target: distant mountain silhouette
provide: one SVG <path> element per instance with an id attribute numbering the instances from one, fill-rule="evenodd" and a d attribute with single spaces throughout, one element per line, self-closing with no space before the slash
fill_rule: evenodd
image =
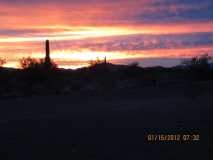
<path id="1" fill-rule="evenodd" d="M 91 70 L 98 68 L 106 68 L 110 71 L 115 71 L 125 69 L 129 67 L 128 65 L 117 64 L 107 63 L 98 63 L 100 64 L 96 64 L 93 66 L 85 67 L 77 69 L 78 70 L 92 69 Z"/>

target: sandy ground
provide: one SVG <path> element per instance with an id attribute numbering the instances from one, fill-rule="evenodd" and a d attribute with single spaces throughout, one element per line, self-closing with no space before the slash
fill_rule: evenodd
<path id="1" fill-rule="evenodd" d="M 127 159 L 131 160 L 154 159 L 207 159 L 213 150 L 213 129 L 212 125 L 213 119 L 213 107 L 212 103 L 213 91 L 209 89 L 205 94 L 193 99 L 186 97 L 181 90 L 176 87 L 165 88 L 159 87 L 153 87 L 126 92 L 119 92 L 108 95 L 104 94 L 93 96 L 80 94 L 76 95 L 64 95 L 40 97 L 34 97 L 10 99 L 0 101 L 0 127 L 1 155 L 8 156 L 8 159 L 12 159 L 29 160 L 34 159 L 38 160 L 43 159 L 56 159 L 60 160 L 71 159 L 80 159 L 84 160 L 91 159 L 96 159 L 100 160 L 104 159 Z M 167 141 L 159 142 L 149 142 L 145 139 L 148 133 L 178 134 L 183 133 L 200 133 L 200 141 L 182 142 Z"/>

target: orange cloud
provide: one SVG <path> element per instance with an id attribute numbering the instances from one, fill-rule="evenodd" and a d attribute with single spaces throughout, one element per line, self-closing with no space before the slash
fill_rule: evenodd
<path id="1" fill-rule="evenodd" d="M 85 61 L 96 58 L 98 56 L 102 57 L 106 56 L 111 58 L 111 60 L 126 59 L 149 57 L 180 57 L 188 56 L 204 52 L 212 52 L 212 47 L 208 46 L 202 47 L 202 44 L 197 47 L 184 48 L 160 49 L 142 50 L 137 42 L 126 50 L 122 49 L 127 45 L 125 41 L 121 44 L 109 42 L 114 50 L 108 50 L 109 45 L 103 45 L 102 48 L 94 46 L 90 47 L 78 44 L 83 40 L 88 41 L 93 40 L 93 43 L 104 42 L 108 38 L 114 39 L 124 36 L 141 35 L 157 35 L 174 34 L 178 35 L 182 34 L 205 33 L 213 33 L 213 22 L 212 15 L 204 11 L 208 9 L 210 3 L 192 4 L 179 4 L 165 5 L 163 0 L 150 0 L 114 1 L 110 0 L 104 1 L 100 1 L 96 0 L 87 2 L 81 0 L 77 1 L 57 1 L 53 0 L 44 2 L 40 0 L 36 1 L 29 0 L 27 1 L 10 1 L 2 0 L 0 3 L 0 17 L 1 21 L 0 32 L 0 57 L 7 57 L 8 61 L 7 66 L 16 66 L 18 59 L 23 56 L 42 57 L 44 50 L 43 41 L 49 39 L 54 42 L 71 42 L 66 47 L 53 45 L 52 51 L 52 55 L 58 62 L 62 66 L 73 66 L 72 61 L 82 61 L 74 66 L 78 66 L 85 65 Z M 144 46 L 149 45 L 149 41 L 143 41 Z M 195 15 L 193 19 L 189 19 L 192 13 Z M 168 42 L 164 41 L 167 46 L 172 45 Z M 70 60 L 65 64 L 60 61 Z M 203 14 L 196 15 L 201 10 Z M 153 45 L 158 41 L 152 40 Z M 206 16 L 203 20 L 203 15 Z"/>

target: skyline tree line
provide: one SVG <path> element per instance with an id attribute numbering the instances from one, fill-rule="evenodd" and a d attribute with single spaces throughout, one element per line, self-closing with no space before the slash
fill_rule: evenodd
<path id="1" fill-rule="evenodd" d="M 180 65 L 185 66 L 192 67 L 192 68 L 197 66 L 208 67 L 209 63 L 212 62 L 213 58 L 213 57 L 208 55 L 209 54 L 203 54 L 199 56 L 195 56 L 191 58 L 183 60 Z M 19 60 L 19 66 L 21 69 L 34 68 L 44 65 L 45 65 L 45 58 L 40 58 L 40 59 L 29 57 L 24 57 L 20 59 Z M 89 66 L 93 66 L 97 64 L 103 63 L 107 63 L 106 58 L 102 62 L 97 56 L 97 58 L 96 60 L 92 60 L 88 61 Z M 0 57 L 0 66 L 2 69 L 7 62 L 6 58 L 4 58 Z M 57 68 L 58 68 L 58 64 L 51 59 L 50 60 L 50 67 Z M 136 63 L 138 64 L 138 62 L 133 62 Z"/>

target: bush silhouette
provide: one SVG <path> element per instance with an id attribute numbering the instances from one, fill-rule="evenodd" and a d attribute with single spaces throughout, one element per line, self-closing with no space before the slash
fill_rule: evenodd
<path id="1" fill-rule="evenodd" d="M 212 59 L 212 57 L 211 57 L 207 54 L 205 54 L 201 56 L 193 57 L 192 59 L 184 61 L 183 64 L 191 69 L 208 69 L 209 67 L 209 63 Z"/>
<path id="2" fill-rule="evenodd" d="M 49 63 L 45 62 L 45 60 L 43 59 L 37 59 L 29 57 L 25 58 L 20 59 L 19 63 L 21 68 L 25 70 L 56 70 L 57 68 L 57 67 L 56 63 L 52 62 L 52 61 Z"/>
<path id="3" fill-rule="evenodd" d="M 188 69 L 189 69 L 192 80 L 207 80 L 212 79 L 212 71 L 209 63 L 212 59 L 213 58 L 208 55 L 209 54 L 205 54 L 201 56 L 193 57 L 192 59 L 184 61 L 182 64 Z"/>
<path id="4" fill-rule="evenodd" d="M 54 79 L 53 80 L 57 78 L 57 76 L 55 75 L 57 71 L 57 66 L 54 62 L 46 63 L 45 60 L 41 59 L 36 59 L 28 57 L 26 58 L 24 58 L 20 59 L 19 63 L 24 75 L 25 80 L 27 80 L 30 84 L 35 83 L 45 83 L 49 81 L 50 79 Z"/>
<path id="5" fill-rule="evenodd" d="M 110 64 L 106 61 L 106 57 L 104 60 L 100 60 L 97 56 L 97 59 L 95 60 L 91 60 L 89 63 L 88 69 L 94 73 L 103 75 L 104 74 L 108 73 L 109 71 L 108 65 Z"/>
<path id="6" fill-rule="evenodd" d="M 4 67 L 3 66 L 6 62 L 6 60 L 2 58 L 0 58 L 0 68 Z"/>
<path id="7" fill-rule="evenodd" d="M 97 57 L 97 58 L 98 59 L 89 61 L 89 67 L 93 67 L 99 64 L 102 64 L 104 62 L 102 61 Z"/>

